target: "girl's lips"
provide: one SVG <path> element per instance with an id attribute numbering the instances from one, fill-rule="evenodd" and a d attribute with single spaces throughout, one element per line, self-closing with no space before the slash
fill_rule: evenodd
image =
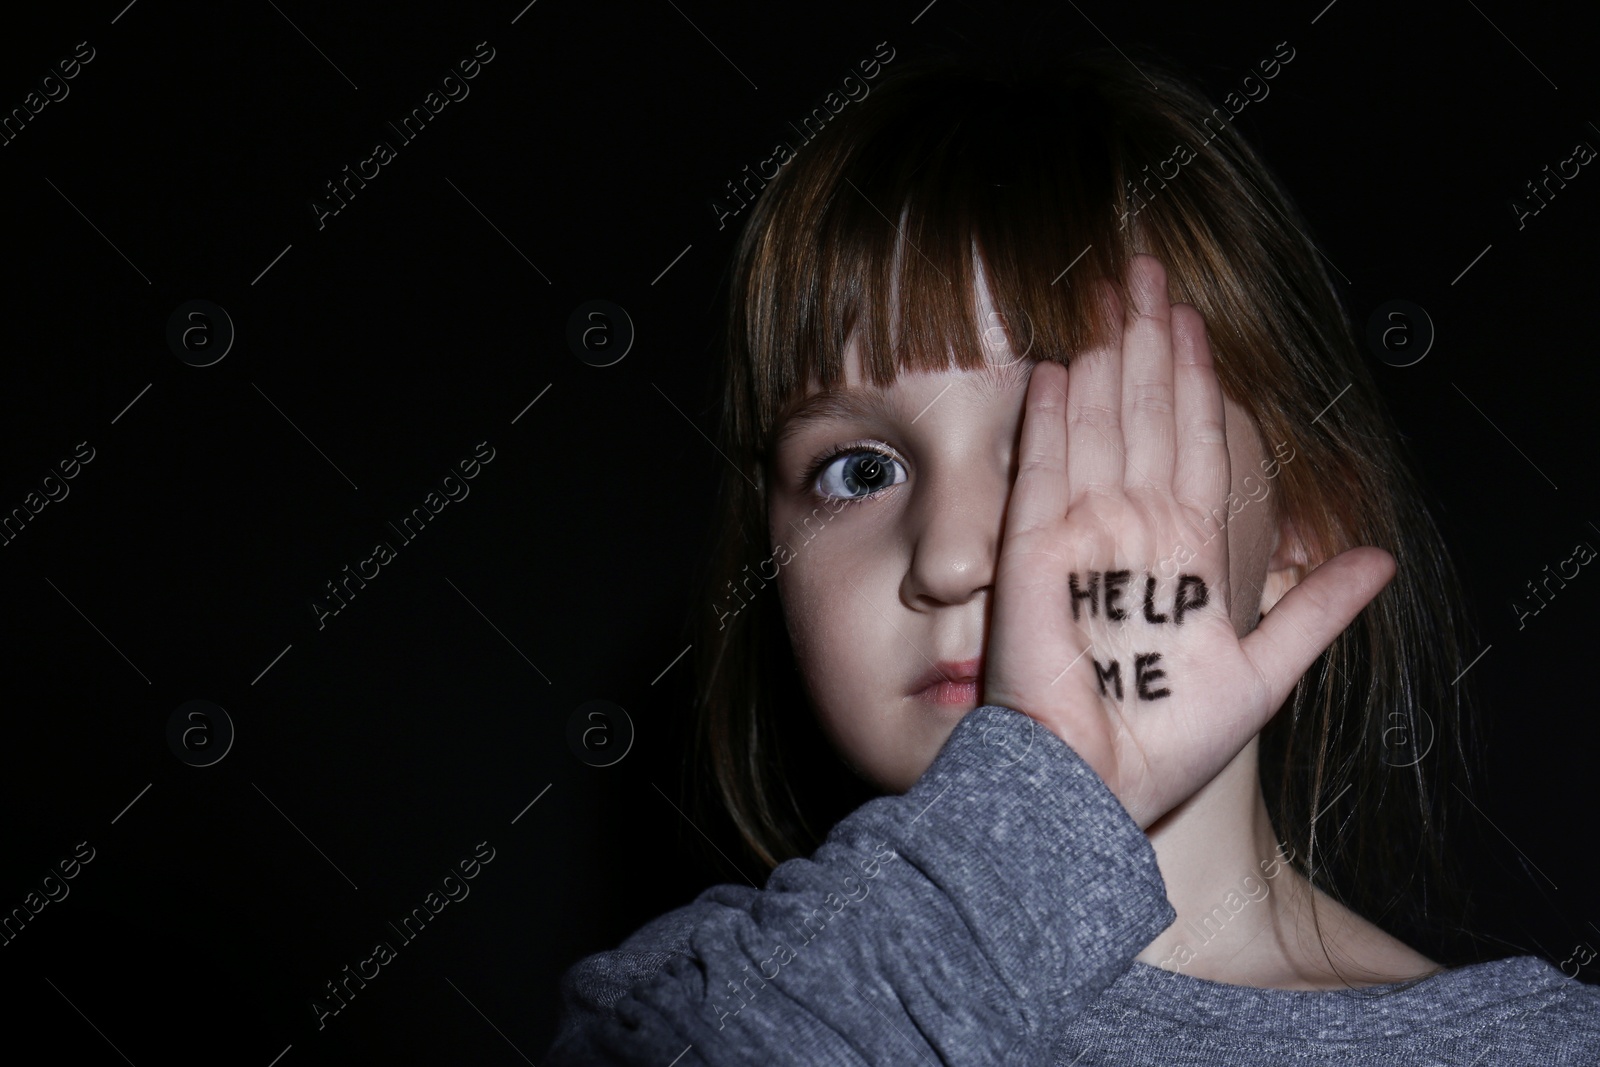
<path id="1" fill-rule="evenodd" d="M 941 661 L 914 682 L 910 696 L 938 705 L 972 704 L 976 702 L 983 664 L 981 656 L 963 661 Z"/>
<path id="2" fill-rule="evenodd" d="M 977 701 L 977 679 L 947 681 L 941 680 L 915 693 L 917 698 L 936 705 L 972 705 Z"/>

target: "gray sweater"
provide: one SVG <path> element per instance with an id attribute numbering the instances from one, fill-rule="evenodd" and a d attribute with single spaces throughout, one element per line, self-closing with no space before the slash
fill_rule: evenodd
<path id="1" fill-rule="evenodd" d="M 874 798 L 839 822 L 813 856 L 780 864 L 763 889 L 721 884 L 642 927 L 616 949 L 582 959 L 562 979 L 563 1017 L 541 1067 L 608 1064 L 653 1065 L 915 1064 L 1192 1067 L 1272 1065 L 1464 1065 L 1600 1065 L 1600 989 L 1569 979 L 1544 960 L 1522 956 L 1456 969 L 1419 982 L 1329 993 L 1225 986 L 1133 960 L 1174 918 L 1150 843 L 1107 787 L 1067 744 L 1020 712 L 991 705 L 963 717 L 928 772 L 904 795 Z"/>

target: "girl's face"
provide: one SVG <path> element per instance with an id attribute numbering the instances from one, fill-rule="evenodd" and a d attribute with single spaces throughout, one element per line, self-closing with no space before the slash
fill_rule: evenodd
<path id="1" fill-rule="evenodd" d="M 902 373 L 882 391 L 865 384 L 857 337 L 846 349 L 845 387 L 823 395 L 816 380 L 780 427 L 770 474 L 769 525 L 776 558 L 783 562 L 777 581 L 797 663 L 822 726 L 846 761 L 886 791 L 903 793 L 926 771 L 960 718 L 978 705 L 997 557 L 1010 487 L 1031 360 L 1017 360 L 1003 343 L 988 353 L 988 365 L 972 370 Z M 1248 414 L 1230 399 L 1224 402 L 1233 491 L 1227 528 L 1234 626 L 1241 637 L 1293 582 L 1286 552 L 1278 548 L 1277 509 L 1269 474 L 1277 473 Z M 1196 534 L 1191 550 L 1217 529 L 1214 523 Z"/>

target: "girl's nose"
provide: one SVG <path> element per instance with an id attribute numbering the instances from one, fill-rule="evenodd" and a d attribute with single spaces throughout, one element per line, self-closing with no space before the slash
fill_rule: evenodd
<path id="1" fill-rule="evenodd" d="M 912 550 L 901 588 L 902 601 L 917 611 L 943 605 L 964 603 L 992 585 L 1009 486 L 1005 468 L 997 463 L 968 463 L 931 474 L 922 481 L 915 505 L 907 514 Z"/>

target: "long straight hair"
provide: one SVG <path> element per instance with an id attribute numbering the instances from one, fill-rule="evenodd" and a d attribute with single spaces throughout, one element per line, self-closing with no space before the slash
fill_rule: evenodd
<path id="1" fill-rule="evenodd" d="M 1398 575 L 1307 672 L 1261 738 L 1261 784 L 1277 831 L 1296 867 L 1324 892 L 1442 962 L 1466 961 L 1455 945 L 1467 928 L 1465 901 L 1447 847 L 1473 749 L 1466 685 L 1452 683 L 1469 630 L 1460 583 L 1304 218 L 1224 111 L 1161 62 L 1086 51 L 1030 73 L 951 60 L 904 62 L 806 144 L 785 146 L 779 169 L 749 208 L 730 271 L 721 384 L 720 448 L 733 463 L 724 473 L 717 544 L 703 572 L 708 604 L 699 621 L 694 758 L 685 768 L 702 813 L 720 807 L 747 855 L 767 868 L 815 849 L 832 823 L 875 793 L 832 751 L 807 703 L 785 629 L 766 514 L 772 433 L 813 374 L 828 387 L 841 380 L 846 337 L 860 330 L 865 376 L 884 387 L 899 371 L 982 367 L 987 347 L 973 304 L 975 249 L 1013 349 L 1064 363 L 1104 333 L 1092 282 L 1110 281 L 1130 306 L 1123 270 L 1134 252 L 1153 252 L 1167 267 L 1171 299 L 1192 302 L 1204 315 L 1223 391 L 1253 416 L 1268 447 L 1287 442 L 1270 507 L 1289 517 L 1316 564 L 1351 546 L 1378 545 L 1396 557 Z"/>

